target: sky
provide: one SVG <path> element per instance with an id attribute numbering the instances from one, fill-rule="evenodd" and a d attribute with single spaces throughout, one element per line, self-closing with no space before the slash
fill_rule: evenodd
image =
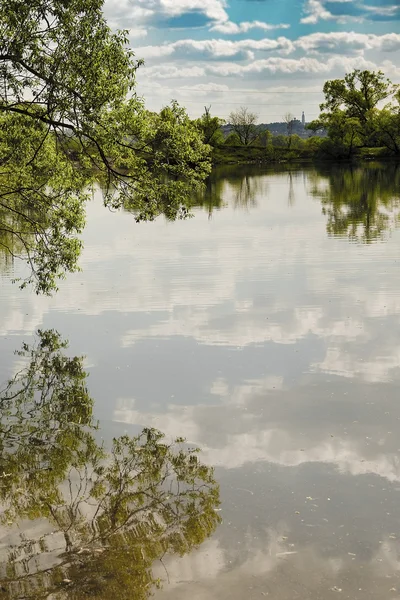
<path id="1" fill-rule="evenodd" d="M 257 114 L 259 122 L 281 121 L 285 113 L 290 112 L 299 119 L 304 110 L 307 122 L 318 116 L 324 81 L 339 78 L 355 68 L 380 69 L 394 82 L 400 82 L 400 0 L 106 0 L 104 11 L 111 28 L 129 29 L 129 39 L 137 58 L 143 58 L 146 64 L 137 72 L 138 92 L 145 98 L 148 109 L 157 110 L 174 99 L 185 106 L 192 117 L 201 116 L 205 106 L 211 106 L 211 113 L 227 119 L 230 113 L 244 105 Z"/>

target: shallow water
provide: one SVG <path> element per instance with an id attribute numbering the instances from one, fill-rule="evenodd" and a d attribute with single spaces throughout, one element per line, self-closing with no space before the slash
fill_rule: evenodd
<path id="1" fill-rule="evenodd" d="M 264 169 L 253 167 L 227 167 L 215 171 L 206 192 L 188 221 L 135 224 L 129 213 L 112 214 L 102 207 L 99 192 L 89 205 L 81 272 L 68 277 L 54 298 L 42 298 L 11 283 L 21 267 L 4 263 L 0 294 L 0 381 L 8 379 L 18 368 L 14 352 L 39 329 L 53 328 L 70 341 L 70 354 L 85 355 L 89 391 L 95 400 L 95 413 L 105 439 L 124 433 L 135 434 L 145 425 L 161 429 L 169 438 L 181 436 L 202 448 L 202 461 L 216 467 L 215 475 L 220 485 L 222 524 L 200 548 L 183 557 L 165 556 L 163 565 L 154 563 L 155 574 L 166 580 L 157 598 L 209 600 L 271 597 L 279 600 L 340 598 L 400 598 L 400 386 L 400 230 L 400 167 L 371 164 L 368 168 L 337 167 Z M 1 537 L 3 551 L 9 538 Z"/>

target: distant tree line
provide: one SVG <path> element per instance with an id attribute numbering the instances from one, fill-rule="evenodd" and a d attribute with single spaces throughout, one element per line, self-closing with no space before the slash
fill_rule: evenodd
<path id="1" fill-rule="evenodd" d="M 197 125 L 203 133 L 205 142 L 215 147 L 227 147 L 254 146 L 263 147 L 271 152 L 275 149 L 283 148 L 290 152 L 303 151 L 310 154 L 328 157 L 333 159 L 348 158 L 361 153 L 367 149 L 381 149 L 381 153 L 400 156 L 400 88 L 389 80 L 382 71 L 375 72 L 357 69 L 340 79 L 327 81 L 322 89 L 326 100 L 319 106 L 321 112 L 318 118 L 304 125 L 290 113 L 283 115 L 281 123 L 257 124 L 258 115 L 242 105 L 239 110 L 231 112 L 227 123 L 217 117 L 211 116 L 209 106 L 201 118 L 196 121 Z"/>

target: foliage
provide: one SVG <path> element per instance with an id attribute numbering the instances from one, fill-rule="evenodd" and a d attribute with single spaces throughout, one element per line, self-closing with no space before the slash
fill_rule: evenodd
<path id="1" fill-rule="evenodd" d="M 274 147 L 281 148 L 279 147 L 286 148 L 287 146 L 287 136 L 283 135 L 284 134 L 280 134 L 278 135 L 272 135 L 271 142 L 272 142 L 272 146 Z"/>
<path id="2" fill-rule="evenodd" d="M 254 145 L 265 148 L 269 148 L 271 146 L 272 142 L 272 136 L 271 132 L 267 129 L 263 129 L 259 134 L 255 142 L 254 141 Z"/>
<path id="3" fill-rule="evenodd" d="M 378 141 L 396 155 L 400 155 L 400 91 L 399 89 L 395 95 L 396 104 L 390 104 L 383 108 L 376 116 L 375 128 L 377 132 Z"/>
<path id="4" fill-rule="evenodd" d="M 204 143 L 213 146 L 219 145 L 224 143 L 224 137 L 221 128 L 225 121 L 217 117 L 212 117 L 210 111 L 210 107 L 205 107 L 205 111 L 201 117 L 195 121 L 196 124 L 202 133 Z"/>
<path id="5" fill-rule="evenodd" d="M 301 138 L 298 134 L 292 134 L 291 136 L 291 140 L 290 149 L 295 150 L 301 149 L 305 147 L 305 140 Z"/>
<path id="6" fill-rule="evenodd" d="M 0 247 L 14 257 L 23 257 L 29 262 L 30 272 L 21 283 L 23 287 L 35 280 L 37 292 L 49 293 L 56 288 L 56 279 L 63 276 L 64 272 L 76 270 L 78 257 L 81 249 L 81 242 L 76 236 L 81 233 L 85 223 L 85 204 L 87 196 L 83 189 L 85 178 L 81 170 L 76 169 L 63 153 L 57 152 L 57 140 L 49 134 L 45 124 L 39 121 L 28 120 L 20 114 L 0 113 L 0 126 L 3 132 L 0 141 Z"/>
<path id="7" fill-rule="evenodd" d="M 144 116 L 139 114 L 132 120 L 130 111 L 124 106 L 119 119 L 123 124 L 122 129 L 111 136 L 125 135 L 129 138 L 139 140 L 136 145 L 140 151 L 141 158 L 129 148 L 114 146 L 113 160 L 126 174 L 119 185 L 106 188 L 106 203 L 114 208 L 122 206 L 135 212 L 137 221 L 152 220 L 163 213 L 169 220 L 186 216 L 190 207 L 192 193 L 200 189 L 210 170 L 210 147 L 204 144 L 197 128 L 189 118 L 185 110 L 173 101 L 170 106 L 166 107 L 159 113 L 146 112 Z"/>
<path id="8" fill-rule="evenodd" d="M 51 293 L 56 287 L 57 279 L 65 273 L 76 269 L 81 246 L 79 237 L 84 225 L 86 195 L 82 190 L 97 177 L 101 178 L 108 191 L 104 199 L 113 206 L 136 202 L 140 205 L 140 218 L 154 218 L 168 206 L 169 216 L 177 215 L 209 172 L 209 147 L 203 143 L 198 129 L 175 102 L 157 115 L 148 112 L 135 93 L 136 72 L 141 63 L 128 48 L 127 32 L 112 33 L 102 15 L 103 0 L 31 0 L 11 0 L 0 5 L 0 124 L 4 134 L 0 143 L 0 207 L 2 211 L 0 225 L 0 243 L 6 252 L 26 256 L 32 273 L 22 283 L 35 282 L 37 292 Z"/>
<path id="9" fill-rule="evenodd" d="M 345 111 L 337 110 L 329 115 L 322 113 L 319 119 L 310 123 L 307 127 L 314 131 L 321 129 L 325 129 L 328 133 L 328 137 L 323 140 L 319 146 L 319 150 L 333 158 L 345 157 L 349 158 L 354 155 L 357 149 L 362 143 L 363 138 L 361 125 L 359 120 L 354 117 L 349 117 Z"/>
<path id="10" fill-rule="evenodd" d="M 152 564 L 169 552 L 184 554 L 207 538 L 218 524 L 219 489 L 212 469 L 199 462 L 198 448 L 189 448 L 182 437 L 168 444 L 161 432 L 148 428 L 135 437 L 123 436 L 113 441 L 110 453 L 93 437 L 92 400 L 86 390 L 82 358 L 65 356 L 67 345 L 56 331 L 38 331 L 38 343 L 32 346 L 24 345 L 19 355 L 29 362 L 12 380 L 0 396 L 1 456 L 0 498 L 4 525 L 21 527 L 20 543 L 10 547 L 7 562 L 2 567 L 1 590 L 7 598 L 64 598 L 80 598 L 86 595 L 107 600 L 111 597 L 145 599 L 150 595 L 152 586 L 160 584 L 152 574 Z M 41 534 L 31 539 L 24 533 L 21 522 L 25 518 L 35 521 L 41 518 Z M 55 559 L 42 571 L 41 552 Z M 33 568 L 27 573 L 21 569 L 21 555 Z"/>
<path id="11" fill-rule="evenodd" d="M 229 122 L 232 126 L 233 130 L 237 135 L 239 137 L 240 143 L 246 146 L 251 144 L 255 141 L 259 134 L 256 124 L 258 116 L 256 113 L 249 111 L 247 107 L 240 107 L 240 109 L 236 111 L 232 111 L 229 116 Z"/>
<path id="12" fill-rule="evenodd" d="M 286 124 L 287 132 L 286 140 L 288 149 L 290 149 L 292 144 L 292 137 L 294 128 L 295 120 L 293 115 L 289 112 L 288 112 L 284 115 L 283 120 Z"/>
<path id="13" fill-rule="evenodd" d="M 304 148 L 312 153 L 317 153 L 324 139 L 318 136 L 312 136 L 303 141 L 304 143 Z"/>
<path id="14" fill-rule="evenodd" d="M 227 146 L 239 146 L 241 143 L 240 139 L 237 133 L 233 131 L 226 137 L 224 144 Z"/>
<path id="15" fill-rule="evenodd" d="M 396 87 L 387 79 L 386 79 L 382 71 L 374 72 L 356 69 L 353 72 L 349 73 L 342 79 L 331 80 L 326 82 L 323 88 L 323 92 L 325 96 L 325 101 L 320 107 L 322 112 L 333 113 L 341 109 L 345 110 L 348 117 L 358 119 L 364 126 L 371 117 L 373 111 L 380 102 L 388 98 L 396 91 Z"/>
<path id="16" fill-rule="evenodd" d="M 382 110 L 378 109 L 379 104 L 396 93 L 397 87 L 390 82 L 381 71 L 373 72 L 366 70 L 362 71 L 357 69 L 342 78 L 325 82 L 323 90 L 325 97 L 325 102 L 320 105 L 321 113 L 318 119 L 308 124 L 307 128 L 315 132 L 323 130 L 328 132 L 328 137 L 320 146 L 321 152 L 333 158 L 352 157 L 361 147 L 370 146 L 376 146 L 382 142 L 396 152 L 396 144 L 392 144 L 396 136 L 396 118 L 391 116 L 396 113 L 391 106 Z"/>

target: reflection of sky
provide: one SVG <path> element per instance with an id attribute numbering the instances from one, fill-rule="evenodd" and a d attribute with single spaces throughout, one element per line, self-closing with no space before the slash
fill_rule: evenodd
<path id="1" fill-rule="evenodd" d="M 87 354 L 90 390 L 97 402 L 97 416 L 112 423 L 113 434 L 131 425 L 155 425 L 171 436 L 182 435 L 203 448 L 205 460 L 217 466 L 222 485 L 224 522 L 229 521 L 200 553 L 170 567 L 183 582 L 182 569 L 199 569 L 196 598 L 227 598 L 239 583 L 273 595 L 279 573 L 280 599 L 289 598 L 295 584 L 310 592 L 310 598 L 329 597 L 334 587 L 345 589 L 343 578 L 352 577 L 352 594 L 357 593 L 355 569 L 375 561 L 370 573 L 398 572 L 395 542 L 390 536 L 398 525 L 397 495 L 400 488 L 398 383 L 400 354 L 397 340 L 400 309 L 398 260 L 399 234 L 396 230 L 386 242 L 363 246 L 328 237 L 319 201 L 310 198 L 307 174 L 299 173 L 289 179 L 288 174 L 255 176 L 250 185 L 254 198 L 249 208 L 237 201 L 237 185 L 226 182 L 221 190 L 225 207 L 208 217 L 207 210 L 199 210 L 189 222 L 136 224 L 129 214 L 111 214 L 95 202 L 89 206 L 83 272 L 69 277 L 55 298 L 40 298 L 4 280 L 0 293 L 1 379 L 13 370 L 11 352 L 37 328 L 55 327 L 70 340 L 71 353 Z M 332 499 L 311 516 L 321 520 L 303 524 L 296 513 L 307 497 L 328 497 Z M 338 536 L 343 521 L 349 529 L 348 546 L 327 543 L 329 536 Z M 285 527 L 294 532 L 296 548 L 275 539 Z M 321 573 L 320 579 L 310 583 L 305 576 L 313 564 Z M 354 548 L 360 541 L 371 550 L 365 554 Z M 241 557 L 231 549 L 239 544 L 247 549 Z M 184 583 L 174 591 L 184 599 L 187 590 Z M 264 517 L 259 527 L 254 521 L 254 510 Z M 216 558 L 204 569 L 207 551 Z M 268 587 L 257 587 L 268 571 Z M 248 542 L 248 536 L 258 536 L 258 543 Z M 292 569 L 292 588 L 286 575 Z M 230 563 L 238 568 L 234 575 Z"/>

